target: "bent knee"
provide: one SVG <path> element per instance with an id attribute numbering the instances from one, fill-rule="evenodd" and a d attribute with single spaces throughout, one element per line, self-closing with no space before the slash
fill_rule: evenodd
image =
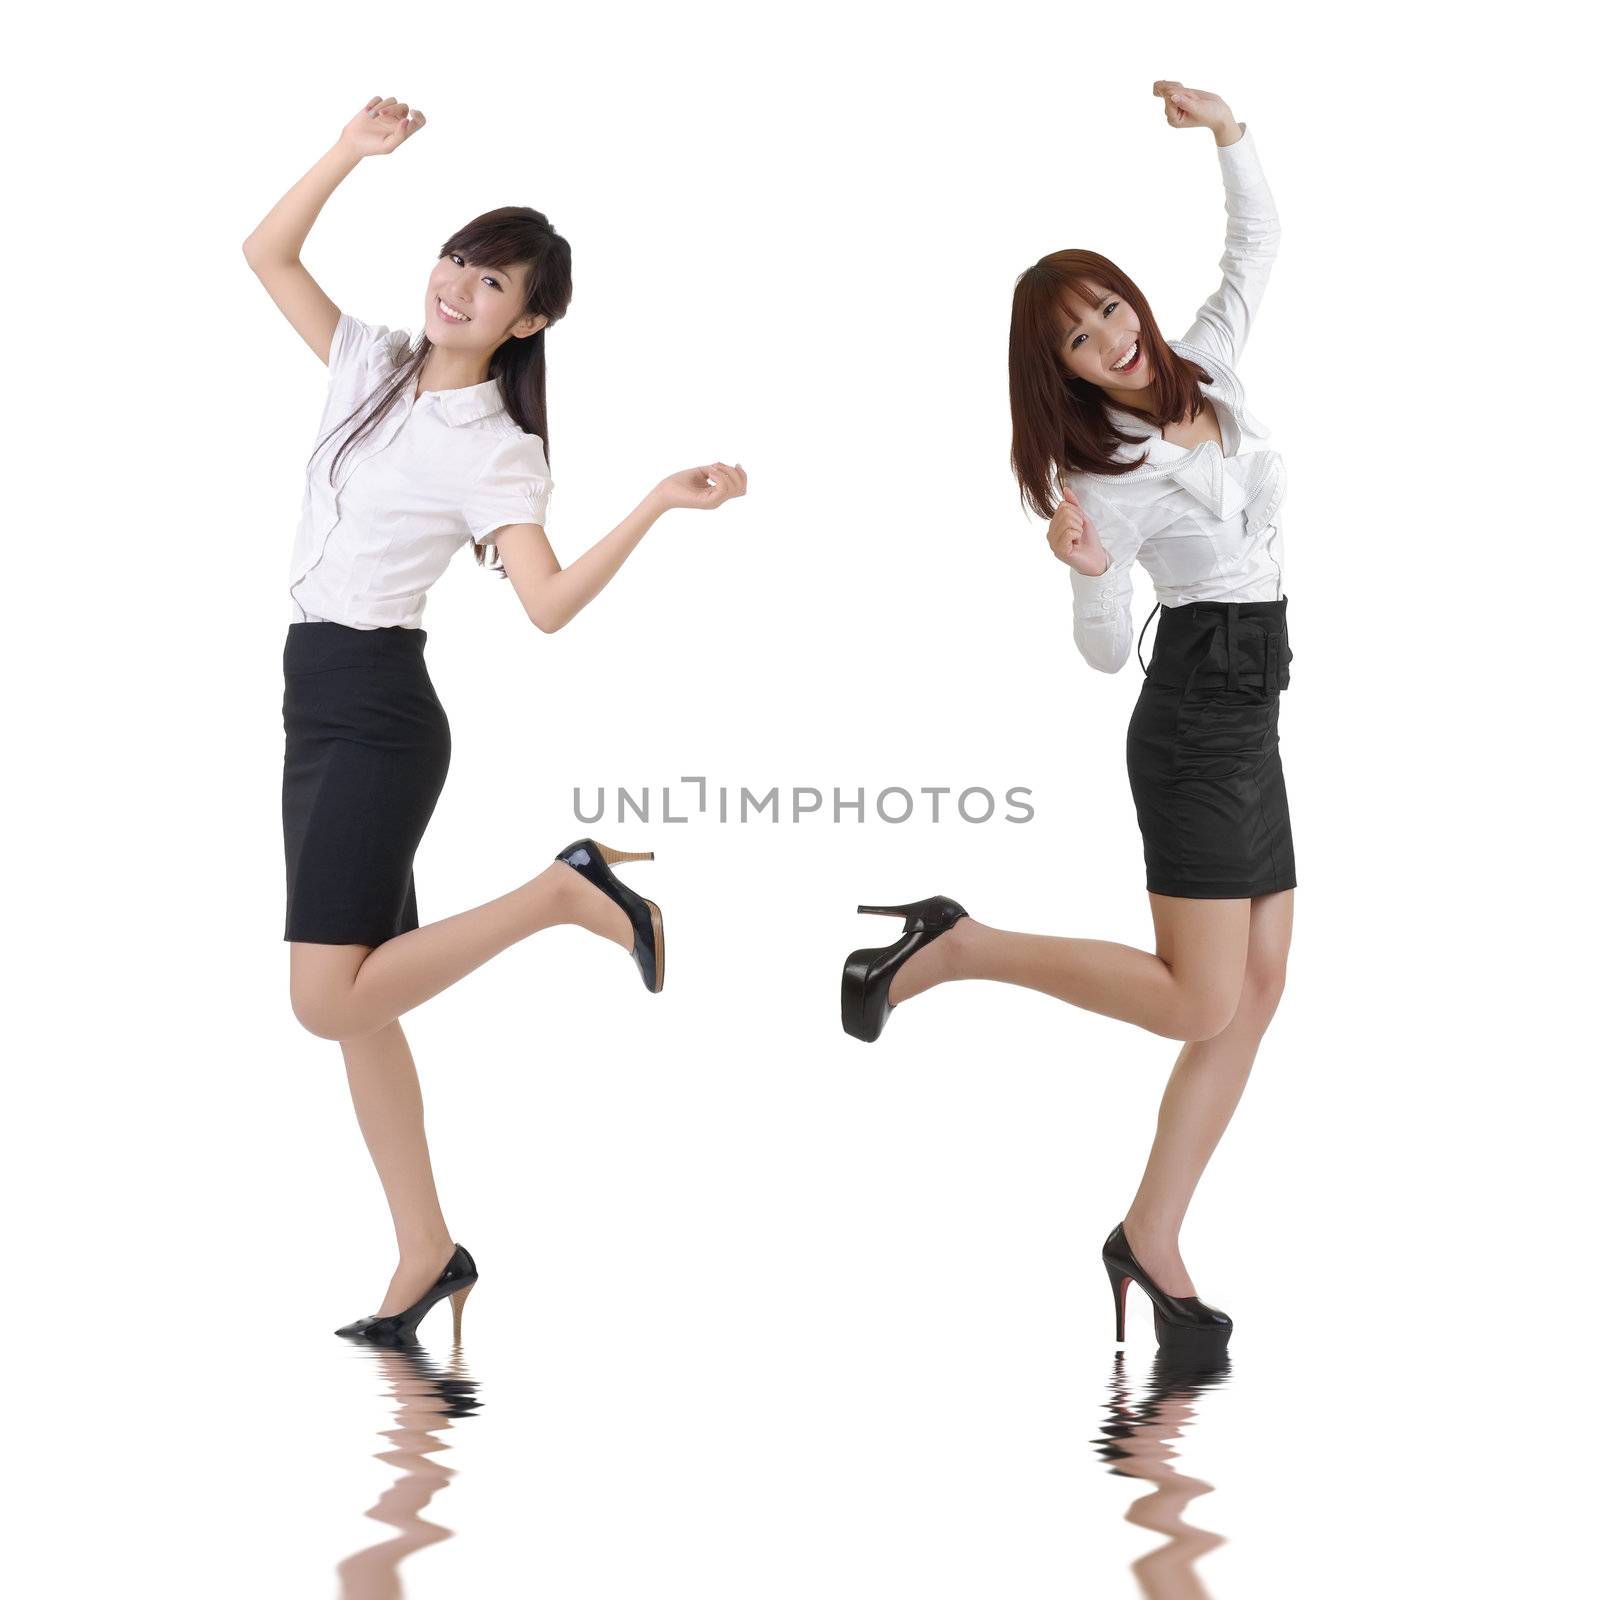
<path id="1" fill-rule="evenodd" d="M 1220 990 L 1205 990 L 1186 997 L 1172 1020 L 1167 1036 L 1186 1042 L 1201 1042 L 1215 1037 L 1227 1029 L 1233 1020 L 1239 1004 L 1239 998 Z"/>
<path id="2" fill-rule="evenodd" d="M 348 1032 L 338 1007 L 330 1004 L 325 996 L 305 993 L 291 988 L 291 1007 L 295 1017 L 302 1027 L 314 1036 L 337 1042 Z"/>

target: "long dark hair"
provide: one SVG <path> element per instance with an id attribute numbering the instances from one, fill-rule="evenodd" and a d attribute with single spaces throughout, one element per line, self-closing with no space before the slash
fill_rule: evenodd
<path id="1" fill-rule="evenodd" d="M 1088 250 L 1063 250 L 1043 257 L 1020 276 L 1014 292 L 1009 345 L 1010 396 L 1013 434 L 1011 461 L 1025 506 L 1046 519 L 1059 507 L 1064 476 L 1072 471 L 1120 475 L 1146 463 L 1148 451 L 1132 462 L 1115 460 L 1116 446 L 1136 444 L 1140 437 L 1119 431 L 1107 411 L 1105 390 L 1070 373 L 1060 355 L 1068 299 L 1093 306 L 1092 284 L 1129 304 L 1139 321 L 1142 358 L 1150 363 L 1150 387 L 1155 403 L 1151 418 L 1159 426 L 1192 419 L 1201 408 L 1200 384 L 1214 381 L 1196 362 L 1177 355 L 1161 335 L 1146 298 L 1127 275 L 1106 257 Z"/>
<path id="2" fill-rule="evenodd" d="M 439 249 L 439 259 L 454 252 L 476 266 L 505 269 L 516 263 L 527 266 L 527 297 L 519 315 L 546 316 L 548 324 L 530 337 L 506 339 L 490 358 L 489 373 L 497 382 L 508 413 L 523 431 L 539 435 L 548 462 L 550 449 L 546 395 L 545 333 L 568 309 L 572 291 L 570 246 L 539 210 L 510 205 L 481 214 L 451 235 Z M 433 343 L 423 332 L 388 385 L 374 394 L 360 423 L 341 444 L 328 466 L 330 484 L 345 452 L 374 429 L 419 374 Z M 364 409 L 359 406 L 316 445 L 311 460 Z M 473 541 L 475 557 L 480 566 L 485 563 L 484 547 Z"/>

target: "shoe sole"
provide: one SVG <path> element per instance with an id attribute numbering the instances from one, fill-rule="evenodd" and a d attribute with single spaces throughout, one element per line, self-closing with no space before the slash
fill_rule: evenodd
<path id="1" fill-rule="evenodd" d="M 664 923 L 659 907 L 652 901 L 645 898 L 644 903 L 649 909 L 655 946 L 655 980 L 651 993 L 660 993 L 664 985 L 665 961 Z"/>

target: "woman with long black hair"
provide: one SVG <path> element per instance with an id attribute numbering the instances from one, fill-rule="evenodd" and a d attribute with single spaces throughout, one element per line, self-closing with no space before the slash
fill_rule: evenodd
<path id="1" fill-rule="evenodd" d="M 1155 951 L 1103 941 L 1008 932 L 982 925 L 946 896 L 899 907 L 861 907 L 906 918 L 895 945 L 854 952 L 842 975 L 843 1026 L 859 1039 L 876 1039 L 892 1007 L 943 981 L 980 977 L 1025 986 L 1182 1042 L 1141 1186 L 1101 1252 L 1115 1298 L 1117 1338 L 1123 1338 L 1127 1283 L 1136 1281 L 1151 1299 L 1161 1343 L 1221 1350 L 1232 1320 L 1199 1299 L 1179 1252 L 1179 1230 L 1198 1181 L 1231 1116 L 1284 987 L 1296 865 L 1276 729 L 1289 658 L 1278 527 L 1285 478 L 1233 370 L 1254 320 L 1280 237 L 1276 211 L 1250 134 L 1218 96 L 1163 79 L 1153 86 L 1172 127 L 1210 129 L 1218 147 L 1228 219 L 1222 280 L 1181 340 L 1166 341 L 1134 281 L 1106 257 L 1084 249 L 1054 252 L 1027 269 L 1015 287 L 1010 337 L 1012 460 L 1026 506 L 1050 520 L 1049 547 L 1072 571 L 1075 643 L 1093 667 L 1116 672 L 1131 654 L 1131 570 L 1137 561 L 1152 578 L 1161 615 L 1149 667 L 1128 729 L 1127 762 L 1143 842 Z"/>
<path id="2" fill-rule="evenodd" d="M 322 434 L 310 464 L 288 588 L 292 606 L 285 651 L 283 812 L 291 999 L 296 1018 L 313 1033 L 341 1044 L 356 1113 L 394 1218 L 400 1260 L 378 1309 L 336 1331 L 375 1341 L 409 1340 L 430 1307 L 450 1295 L 457 1322 L 478 1268 L 447 1228 L 431 1174 L 418 1077 L 398 1019 L 516 942 L 552 925 L 578 925 L 629 950 L 649 991 L 663 987 L 665 952 L 662 913 L 611 873 L 613 863 L 649 858 L 578 839 L 543 871 L 496 900 L 420 926 L 412 861 L 446 779 L 450 729 L 423 662 L 425 594 L 463 545 L 508 581 L 531 621 L 546 633 L 560 628 L 603 589 L 655 522 L 671 508 L 714 508 L 747 490 L 744 469 L 718 461 L 664 477 L 607 536 L 563 569 L 544 534 L 550 480 L 545 388 L 545 331 L 567 311 L 572 286 L 570 248 L 541 212 L 511 205 L 477 217 L 446 239 L 427 281 L 420 335 L 362 322 L 334 305 L 299 259 L 304 242 L 329 195 L 364 158 L 391 153 L 426 124 L 422 113 L 390 97 L 373 97 L 244 242 L 247 261 L 286 318 L 330 371 Z"/>

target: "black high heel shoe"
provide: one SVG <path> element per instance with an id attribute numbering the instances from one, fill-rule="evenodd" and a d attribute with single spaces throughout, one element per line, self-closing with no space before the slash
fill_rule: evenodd
<path id="1" fill-rule="evenodd" d="M 403 1345 L 416 1342 L 416 1327 L 431 1308 L 446 1296 L 451 1297 L 454 1317 L 454 1341 L 460 1342 L 462 1312 L 467 1296 L 479 1277 L 472 1255 L 458 1243 L 453 1254 L 438 1278 L 413 1305 L 398 1313 L 385 1316 L 370 1314 L 335 1330 L 338 1336 L 363 1339 L 380 1345 Z"/>
<path id="2" fill-rule="evenodd" d="M 1120 1343 L 1125 1337 L 1125 1303 L 1128 1282 L 1136 1282 L 1145 1292 L 1152 1303 L 1157 1341 L 1163 1351 L 1184 1355 L 1220 1355 L 1227 1345 L 1234 1324 L 1226 1313 L 1206 1304 L 1196 1296 L 1174 1297 L 1159 1288 L 1133 1255 L 1120 1221 L 1105 1241 L 1101 1254 L 1112 1288 L 1116 1311 L 1116 1338 Z"/>
<path id="3" fill-rule="evenodd" d="M 587 837 L 568 845 L 555 858 L 576 870 L 617 904 L 628 916 L 634 932 L 632 955 L 645 985 L 652 993 L 660 993 L 664 982 L 664 927 L 660 909 L 655 903 L 640 896 L 619 880 L 609 869 L 610 864 L 633 861 L 653 860 L 653 851 L 631 853 L 614 850 Z"/>
<path id="4" fill-rule="evenodd" d="M 887 996 L 894 975 L 911 956 L 945 932 L 968 913 L 956 901 L 940 895 L 919 902 L 893 907 L 859 905 L 857 913 L 902 916 L 906 919 L 902 935 L 893 946 L 856 950 L 845 960 L 841 986 L 841 1019 L 845 1032 L 868 1043 L 878 1038 L 893 1007 Z"/>

